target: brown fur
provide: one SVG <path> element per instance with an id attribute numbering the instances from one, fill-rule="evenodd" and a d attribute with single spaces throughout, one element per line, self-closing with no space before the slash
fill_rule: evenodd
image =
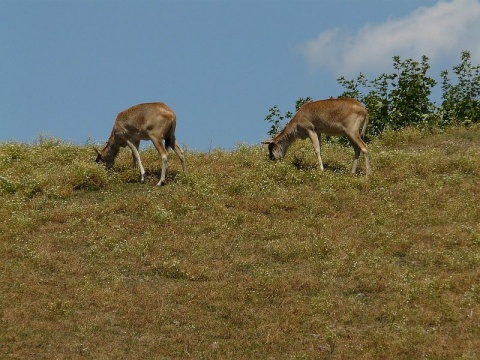
<path id="1" fill-rule="evenodd" d="M 185 161 L 183 152 L 177 144 L 175 138 L 176 116 L 174 112 L 164 103 L 156 102 L 158 103 L 146 103 L 133 106 L 119 113 L 114 124 L 110 137 L 105 147 L 101 150 L 95 149 L 97 156 L 97 162 L 105 162 L 107 167 L 113 166 L 114 161 L 118 153 L 120 147 L 128 146 L 132 152 L 133 162 L 134 168 L 138 161 L 142 177 L 141 181 L 144 182 L 144 176 L 145 172 L 138 151 L 139 145 L 141 140 L 151 140 L 162 158 L 162 173 L 158 185 L 164 184 L 167 164 L 167 148 L 171 147 L 179 157 L 182 163 L 182 167 L 185 172 Z M 165 140 L 165 146 L 161 141 Z"/>
<path id="2" fill-rule="evenodd" d="M 368 120 L 368 113 L 361 103 L 354 99 L 330 99 L 311 102 L 303 105 L 281 132 L 274 136 L 271 140 L 264 142 L 269 145 L 270 159 L 277 160 L 284 157 L 288 148 L 293 141 L 298 138 L 304 139 L 308 137 L 312 141 L 319 163 L 321 171 L 324 169 L 321 157 L 321 134 L 337 136 L 347 136 L 355 151 L 355 156 L 352 168 L 352 173 L 356 172 L 359 156 L 362 151 L 364 155 L 366 163 L 366 170 L 367 176 L 371 171 L 370 169 L 368 147 L 360 136 L 360 129 L 363 125 L 361 135 L 364 136 Z"/>

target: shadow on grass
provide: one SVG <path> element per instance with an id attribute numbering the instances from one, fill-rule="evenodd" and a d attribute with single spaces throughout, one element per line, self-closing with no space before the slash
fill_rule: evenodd
<path id="1" fill-rule="evenodd" d="M 299 157 L 295 157 L 292 162 L 292 164 L 297 170 L 306 171 L 310 171 L 314 170 L 316 171 L 320 171 L 318 163 L 307 162 L 304 158 Z M 348 173 L 350 169 L 343 165 L 339 163 L 324 163 L 324 171 L 327 171 L 331 172 L 344 174 Z"/>
<path id="2" fill-rule="evenodd" d="M 145 169 L 145 183 L 153 182 L 157 183 L 160 179 L 161 175 L 161 168 L 154 170 L 149 169 Z M 174 170 L 169 170 L 167 169 L 165 181 L 164 185 L 168 185 L 168 184 L 177 182 L 178 178 L 183 173 L 182 171 Z M 140 184 L 140 176 L 138 176 L 137 180 Z"/>

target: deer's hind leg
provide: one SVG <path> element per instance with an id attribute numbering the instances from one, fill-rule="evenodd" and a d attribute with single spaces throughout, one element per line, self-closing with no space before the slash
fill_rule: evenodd
<path id="1" fill-rule="evenodd" d="M 182 166 L 182 170 L 185 172 L 186 170 L 185 157 L 183 152 L 181 148 L 175 142 L 174 151 L 180 159 L 181 161 Z"/>
<path id="2" fill-rule="evenodd" d="M 159 181 L 157 184 L 157 186 L 163 185 L 165 181 L 167 165 L 168 161 L 168 153 L 166 149 L 161 140 L 155 139 L 157 138 L 153 138 L 151 139 L 155 147 L 161 156 L 162 164 L 161 176 Z"/>
<path id="3" fill-rule="evenodd" d="M 351 173 L 355 175 L 360 155 L 362 153 L 364 154 L 366 165 L 366 175 L 369 175 L 371 172 L 369 160 L 369 155 L 368 148 L 364 141 L 363 141 L 358 133 L 354 134 L 356 135 L 347 134 L 348 138 L 349 138 L 350 142 L 354 149 L 355 155 L 352 167 Z"/>
<path id="4" fill-rule="evenodd" d="M 182 169 L 185 173 L 186 168 L 185 161 L 185 159 L 183 151 L 178 144 L 177 145 L 176 139 L 174 134 L 172 134 L 168 140 L 168 142 L 166 139 L 166 148 L 168 151 L 168 147 L 172 148 L 173 150 L 179 158 L 181 162 L 182 166 Z"/>

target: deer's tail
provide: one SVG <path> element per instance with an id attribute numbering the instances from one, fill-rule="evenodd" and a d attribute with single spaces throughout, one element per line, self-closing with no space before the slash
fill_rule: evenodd
<path id="1" fill-rule="evenodd" d="M 363 127 L 361 133 L 362 138 L 366 137 L 365 136 L 367 126 L 369 121 L 369 117 L 368 113 L 367 113 L 364 119 Z"/>
<path id="2" fill-rule="evenodd" d="M 175 143 L 176 142 L 175 133 L 176 124 L 174 122 L 170 128 L 168 131 L 168 132 L 165 137 L 165 146 L 168 151 L 168 148 L 174 149 Z"/>

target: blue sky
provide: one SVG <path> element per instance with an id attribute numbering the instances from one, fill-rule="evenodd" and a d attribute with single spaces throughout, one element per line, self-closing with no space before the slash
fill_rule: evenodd
<path id="1" fill-rule="evenodd" d="M 430 75 L 437 78 L 441 70 L 449 70 L 459 62 L 462 49 L 471 51 L 474 64 L 480 62 L 480 0 L 401 0 L 274 1 L 250 0 L 92 1 L 46 1 L 0 0 L 0 141 L 35 142 L 41 134 L 84 145 L 90 140 L 101 144 L 108 138 L 117 113 L 137 103 L 159 101 L 167 103 L 177 114 L 177 138 L 182 146 L 194 151 L 208 151 L 215 148 L 232 149 L 241 143 L 257 144 L 266 139 L 269 126 L 264 120 L 270 107 L 277 104 L 283 112 L 291 110 L 297 98 L 309 96 L 316 99 L 338 96 L 342 91 L 336 80 L 341 75 L 352 78 L 363 72 L 370 78 L 392 70 L 392 55 L 420 60 L 422 54 L 429 56 L 432 67 Z"/>

